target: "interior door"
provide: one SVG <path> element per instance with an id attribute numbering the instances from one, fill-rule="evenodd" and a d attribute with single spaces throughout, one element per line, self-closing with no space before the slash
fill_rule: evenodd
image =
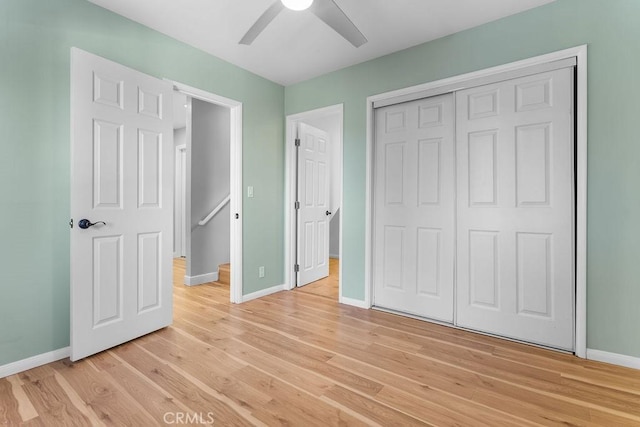
<path id="1" fill-rule="evenodd" d="M 298 218 L 298 251 L 297 256 L 299 268 L 297 285 L 302 286 L 325 277 L 329 276 L 329 222 L 331 214 L 330 210 L 330 162 L 329 137 L 326 132 L 303 123 L 299 123 L 298 134 L 300 142 L 298 149 L 298 199 L 299 203 Z"/>
<path id="2" fill-rule="evenodd" d="M 169 325 L 172 321 L 172 241 L 173 171 L 172 88 L 170 84 L 78 49 L 73 49 L 71 77 L 72 156 L 71 169 L 71 212 L 73 224 L 71 230 L 71 360 L 77 360 Z"/>
<path id="3" fill-rule="evenodd" d="M 574 270 L 574 187 L 573 68 L 565 68 L 554 71 L 461 91 L 456 94 L 457 156 L 457 325 L 566 350 L 573 350 Z"/>
<path id="4" fill-rule="evenodd" d="M 452 93 L 439 96 L 380 108 L 375 110 L 374 226 L 374 305 L 447 322 L 453 322 L 455 192 L 454 183 L 454 110 Z"/>

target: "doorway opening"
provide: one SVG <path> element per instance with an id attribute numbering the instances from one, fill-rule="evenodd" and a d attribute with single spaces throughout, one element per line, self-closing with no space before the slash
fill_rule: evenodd
<path id="1" fill-rule="evenodd" d="M 342 291 L 342 217 L 343 195 L 342 191 L 343 115 L 343 104 L 332 106 L 291 115 L 286 117 L 286 159 L 285 172 L 286 176 L 285 213 L 285 287 L 289 290 L 306 286 L 305 291 L 341 300 Z"/>
<path id="2" fill-rule="evenodd" d="M 172 81 L 174 88 L 174 142 L 176 146 L 174 219 L 174 257 L 186 257 L 184 284 L 190 286 L 216 281 L 229 282 L 231 303 L 240 303 L 242 298 L 242 224 L 241 220 L 242 200 L 241 180 L 242 172 L 242 135 L 242 103 Z"/>

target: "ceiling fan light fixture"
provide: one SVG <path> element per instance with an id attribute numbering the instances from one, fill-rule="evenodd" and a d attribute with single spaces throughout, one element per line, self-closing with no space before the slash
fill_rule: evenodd
<path id="1" fill-rule="evenodd" d="M 314 0 L 281 0 L 282 4 L 287 8 L 291 10 L 298 11 L 306 10 L 307 9 L 312 5 L 313 1 Z"/>

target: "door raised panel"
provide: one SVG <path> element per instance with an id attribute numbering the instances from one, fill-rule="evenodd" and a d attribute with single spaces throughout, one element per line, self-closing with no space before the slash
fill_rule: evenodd
<path id="1" fill-rule="evenodd" d="M 441 275 L 440 271 L 442 246 L 441 241 L 442 230 L 438 229 L 418 228 L 417 233 L 417 290 L 419 294 L 436 297 L 440 296 L 440 279 Z"/>
<path id="2" fill-rule="evenodd" d="M 163 103 L 163 95 L 159 93 L 154 93 L 153 91 L 140 88 L 138 88 L 138 112 L 143 115 L 148 116 L 153 118 L 162 119 L 162 114 L 164 106 Z"/>
<path id="3" fill-rule="evenodd" d="M 551 297 L 553 293 L 552 284 L 552 235 L 543 233 L 517 233 L 517 280 L 518 302 L 517 312 L 520 314 L 550 318 L 553 311 Z"/>
<path id="4" fill-rule="evenodd" d="M 156 232 L 150 233 L 142 233 L 138 235 L 138 313 L 140 313 L 160 307 L 161 289 L 162 277 L 160 253 L 161 239 L 161 233 Z"/>
<path id="5" fill-rule="evenodd" d="M 328 250 L 328 243 L 326 240 L 326 236 L 328 236 L 327 227 L 327 221 L 318 221 L 317 226 L 317 242 L 316 246 L 317 248 L 316 261 L 316 265 L 319 266 L 325 265 L 328 259 L 327 248 Z"/>
<path id="6" fill-rule="evenodd" d="M 431 138 L 433 139 L 422 140 L 418 142 L 418 205 L 438 205 L 440 202 L 440 197 L 441 179 L 440 175 L 441 165 L 441 148 L 442 138 Z"/>
<path id="7" fill-rule="evenodd" d="M 93 160 L 94 208 L 121 208 L 123 203 L 123 194 L 122 189 L 123 175 L 123 125 L 99 120 L 94 120 L 94 130 L 93 134 L 94 140 Z"/>
<path id="8" fill-rule="evenodd" d="M 495 129 L 490 131 L 475 132 L 468 135 L 468 172 L 469 204 L 470 206 L 497 205 L 497 188 L 498 176 L 497 153 L 497 143 L 498 133 Z"/>
<path id="9" fill-rule="evenodd" d="M 306 271 L 314 267 L 313 259 L 315 242 L 315 231 L 314 222 L 310 221 L 304 223 L 303 227 L 304 239 L 304 262 L 303 266 Z"/>
<path id="10" fill-rule="evenodd" d="M 105 236 L 93 238 L 93 301 L 94 327 L 98 327 L 118 321 L 122 319 L 122 291 L 123 281 L 122 236 Z"/>
<path id="11" fill-rule="evenodd" d="M 406 129 L 406 111 L 402 110 L 403 111 L 391 111 L 386 113 L 385 128 L 387 133 L 403 131 Z"/>
<path id="12" fill-rule="evenodd" d="M 93 75 L 93 101 L 96 103 L 120 109 L 124 109 L 124 99 L 123 95 L 124 91 L 124 82 L 119 79 L 106 77 L 94 72 Z"/>
<path id="13" fill-rule="evenodd" d="M 304 145 L 304 149 L 309 152 L 314 152 L 315 150 L 315 141 L 316 139 L 314 135 L 307 134 L 304 139 L 305 141 Z"/>
<path id="14" fill-rule="evenodd" d="M 516 184 L 517 202 L 519 206 L 549 206 L 550 194 L 550 123 L 537 124 L 516 127 Z"/>
<path id="15" fill-rule="evenodd" d="M 419 114 L 418 119 L 420 128 L 423 128 L 443 125 L 443 104 L 441 103 L 436 105 L 420 106 L 418 110 Z"/>
<path id="16" fill-rule="evenodd" d="M 552 107 L 552 102 L 551 89 L 552 82 L 551 78 L 546 78 L 540 80 L 516 85 L 516 111 L 520 112 Z"/>
<path id="17" fill-rule="evenodd" d="M 383 261 L 384 269 L 384 286 L 388 288 L 404 289 L 404 270 L 403 266 L 404 262 L 404 249 L 405 227 L 387 226 L 384 229 L 384 257 Z"/>
<path id="18" fill-rule="evenodd" d="M 498 232 L 484 231 L 472 231 L 469 232 L 469 264 L 470 292 L 470 301 L 471 305 L 483 308 L 499 309 L 499 298 L 498 243 Z"/>
<path id="19" fill-rule="evenodd" d="M 384 149 L 385 150 L 384 161 L 384 172 L 385 178 L 384 182 L 385 194 L 385 201 L 387 205 L 402 205 L 404 202 L 404 174 L 405 152 L 405 142 L 387 144 Z"/>
<path id="20" fill-rule="evenodd" d="M 499 102 L 498 104 L 499 89 L 496 89 L 485 92 L 475 93 L 468 95 L 468 119 L 472 120 L 496 116 L 499 114 Z"/>
<path id="21" fill-rule="evenodd" d="M 328 172 L 326 163 L 321 161 L 317 163 L 318 174 L 316 182 L 318 187 L 316 193 L 317 198 L 316 207 L 327 207 L 328 200 L 326 199 L 328 191 L 326 187 L 328 181 L 329 181 L 327 176 Z"/>
<path id="22" fill-rule="evenodd" d="M 317 149 L 319 153 L 325 154 L 327 151 L 327 140 L 323 138 L 318 138 L 317 141 Z"/>
<path id="23" fill-rule="evenodd" d="M 306 159 L 304 165 L 304 187 L 303 202 L 305 206 L 310 207 L 314 207 L 314 170 L 316 165 L 314 161 L 310 159 Z"/>
<path id="24" fill-rule="evenodd" d="M 146 208 L 157 208 L 161 207 L 162 169 L 162 135 L 157 132 L 144 130 L 138 130 L 138 206 Z"/>

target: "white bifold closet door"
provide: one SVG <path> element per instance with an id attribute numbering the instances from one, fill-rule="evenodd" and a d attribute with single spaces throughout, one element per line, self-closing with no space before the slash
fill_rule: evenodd
<path id="1" fill-rule="evenodd" d="M 374 186 L 374 302 L 376 306 L 449 322 L 453 322 L 454 246 L 455 203 L 454 182 L 453 94 L 439 96 L 375 109 L 376 135 Z"/>
<path id="2" fill-rule="evenodd" d="M 573 350 L 574 286 L 574 187 L 573 68 L 558 70 L 456 92 L 457 233 L 457 302 L 456 325 L 566 350 Z"/>

